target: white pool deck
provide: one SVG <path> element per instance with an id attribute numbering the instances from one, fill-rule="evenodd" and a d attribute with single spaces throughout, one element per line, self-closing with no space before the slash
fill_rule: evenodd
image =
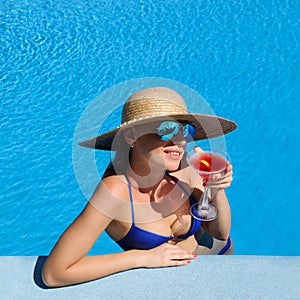
<path id="1" fill-rule="evenodd" d="M 239 299 L 300 299 L 300 256 L 200 256 L 188 266 L 180 267 L 153 269 L 135 269 L 83 284 L 55 289 L 44 289 L 40 283 L 40 272 L 44 257 L 1 256 L 0 261 L 0 299 L 56 299 L 70 299 L 74 300 L 81 299 L 149 299 Z"/>

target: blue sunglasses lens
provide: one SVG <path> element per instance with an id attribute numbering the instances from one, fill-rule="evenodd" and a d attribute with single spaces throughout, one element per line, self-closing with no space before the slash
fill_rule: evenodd
<path id="1" fill-rule="evenodd" d="M 189 124 L 186 124 L 184 127 L 184 133 L 183 131 L 184 138 L 185 138 L 187 142 L 191 142 L 193 139 L 195 135 L 196 131 L 195 127 Z"/>
<path id="2" fill-rule="evenodd" d="M 187 142 L 188 142 L 192 141 L 195 135 L 195 127 L 189 124 L 183 125 L 180 124 L 176 122 L 170 121 L 165 121 L 160 124 L 158 128 L 158 136 L 162 141 L 166 141 L 171 140 L 174 136 L 178 134 L 179 130 L 182 130 L 183 135 Z"/>

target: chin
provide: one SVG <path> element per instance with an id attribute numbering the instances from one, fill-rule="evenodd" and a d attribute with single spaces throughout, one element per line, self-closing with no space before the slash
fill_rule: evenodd
<path id="1" fill-rule="evenodd" d="M 170 172 L 173 172 L 178 171 L 179 167 L 180 169 L 180 162 L 175 162 L 177 163 L 167 163 L 166 166 L 166 170 Z"/>

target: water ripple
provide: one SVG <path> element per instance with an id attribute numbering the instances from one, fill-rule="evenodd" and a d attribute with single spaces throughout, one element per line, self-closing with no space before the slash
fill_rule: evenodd
<path id="1" fill-rule="evenodd" d="M 38 255 L 49 251 L 59 234 L 85 203 L 74 177 L 71 157 L 74 129 L 83 110 L 95 96 L 110 86 L 131 78 L 156 76 L 177 80 L 193 88 L 204 96 L 218 114 L 234 119 L 239 125 L 239 129 L 227 139 L 236 165 L 237 182 L 232 189 L 233 231 L 242 248 L 239 253 L 250 251 L 254 239 L 264 254 L 280 254 L 281 245 L 289 245 L 294 230 L 284 227 L 285 242 L 278 241 L 277 237 L 285 225 L 273 222 L 274 232 L 269 231 L 259 239 L 256 233 L 269 226 L 264 220 L 271 222 L 283 198 L 290 202 L 285 207 L 296 204 L 300 195 L 282 188 L 282 181 L 289 187 L 287 176 L 277 170 L 286 170 L 290 174 L 297 174 L 295 164 L 284 165 L 290 158 L 297 162 L 296 150 L 299 145 L 299 119 L 296 105 L 299 82 L 299 12 L 294 1 L 284 0 L 270 3 L 266 1 L 190 1 L 188 5 L 183 1 L 72 1 L 22 1 L 8 0 L 3 2 L 0 9 L 0 135 L 1 139 L 0 156 L 1 214 L 0 233 L 2 254 Z M 257 212 L 258 208 L 254 199 L 264 199 L 263 212 L 268 210 L 269 217 L 248 218 L 249 211 Z M 257 152 L 265 165 L 249 175 L 257 158 Z M 111 99 L 107 99 L 103 106 L 109 108 Z M 265 184 L 260 186 L 257 178 L 264 179 Z M 197 104 L 192 102 L 192 108 L 198 109 Z M 247 217 L 247 226 L 241 225 Z M 107 128 L 116 125 L 108 122 Z M 300 249 L 299 244 L 291 249 Z M 266 176 L 264 169 L 270 170 Z M 278 162 L 278 157 L 285 158 Z M 269 238 L 269 243 L 262 240 Z"/>

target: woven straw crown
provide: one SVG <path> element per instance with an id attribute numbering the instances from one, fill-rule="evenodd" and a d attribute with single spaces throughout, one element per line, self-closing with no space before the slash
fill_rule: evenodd
<path id="1" fill-rule="evenodd" d="M 183 99 L 179 94 L 172 90 L 167 88 L 149 88 L 135 93 L 125 102 L 122 113 L 122 124 L 126 124 L 137 120 L 146 119 L 162 116 L 175 115 L 188 114 L 187 109 Z"/>
<path id="2" fill-rule="evenodd" d="M 130 96 L 123 106 L 122 114 L 121 125 L 112 130 L 90 139 L 79 143 L 81 146 L 105 150 L 110 150 L 114 139 L 118 131 L 130 126 L 148 123 L 161 120 L 170 119 L 170 118 L 180 122 L 188 123 L 192 125 L 196 128 L 196 132 L 194 140 L 200 140 L 219 136 L 234 130 L 237 126 L 235 123 L 229 120 L 215 116 L 199 114 L 190 114 L 187 110 L 184 100 L 176 91 L 163 87 L 155 87 L 153 88 L 143 89 Z"/>

